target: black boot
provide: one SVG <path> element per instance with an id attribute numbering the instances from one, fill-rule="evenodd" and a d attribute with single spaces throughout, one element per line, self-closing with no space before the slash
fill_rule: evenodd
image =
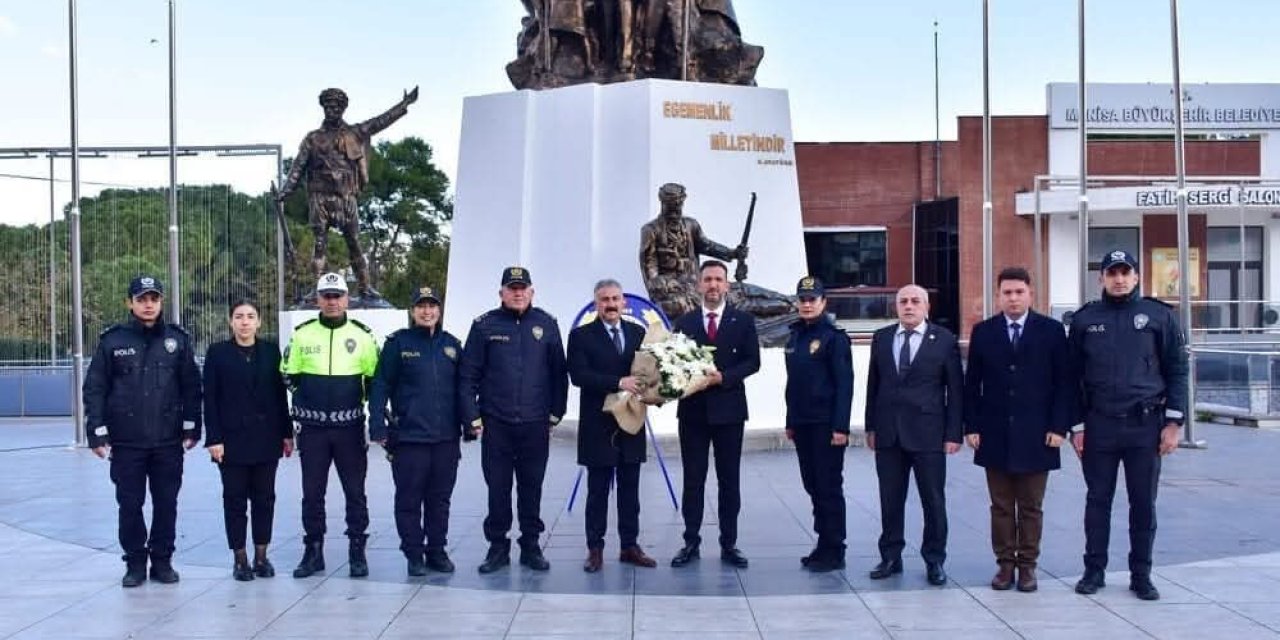
<path id="1" fill-rule="evenodd" d="M 502 568 L 510 565 L 510 548 L 509 544 L 492 544 L 483 563 L 478 568 L 479 573 L 484 574 L 492 573 Z"/>
<path id="2" fill-rule="evenodd" d="M 521 547 L 520 564 L 533 570 L 538 571 L 547 571 L 551 567 L 538 545 L 534 544 Z"/>
<path id="3" fill-rule="evenodd" d="M 151 580 L 165 584 L 170 584 L 177 583 L 180 579 L 179 574 L 173 569 L 169 556 L 153 556 L 151 559 L 151 565 L 149 576 Z"/>
<path id="4" fill-rule="evenodd" d="M 425 576 L 427 572 L 427 568 L 422 552 L 405 552 L 407 563 L 407 574 L 411 577 L 418 577 Z"/>
<path id="5" fill-rule="evenodd" d="M 325 567 L 323 552 L 323 542 L 306 543 L 303 557 L 293 572 L 294 578 L 305 578 L 324 571 Z"/>
<path id="6" fill-rule="evenodd" d="M 349 576 L 353 578 L 358 578 L 367 577 L 369 573 L 365 550 L 367 537 L 361 536 L 352 536 L 349 542 Z"/>
<path id="7" fill-rule="evenodd" d="M 134 559 L 126 557 L 126 572 L 121 581 L 121 586 L 125 588 L 130 588 L 137 587 L 145 582 L 147 575 L 147 560 L 145 556 L 140 558 Z"/>
<path id="8" fill-rule="evenodd" d="M 270 578 L 275 576 L 275 568 L 267 557 L 267 545 L 263 544 L 259 545 L 255 543 L 255 555 L 253 563 L 253 571 L 257 578 Z"/>
<path id="9" fill-rule="evenodd" d="M 433 571 L 441 573 L 453 573 L 455 570 L 455 566 L 444 549 L 441 548 L 437 549 L 427 549 L 425 559 L 426 567 Z"/>
<path id="10" fill-rule="evenodd" d="M 237 581 L 252 581 L 255 577 L 254 573 L 249 563 L 245 549 L 236 549 L 234 552 L 233 577 Z"/>

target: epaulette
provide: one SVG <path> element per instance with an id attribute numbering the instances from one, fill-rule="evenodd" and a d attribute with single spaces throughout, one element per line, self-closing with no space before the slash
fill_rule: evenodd
<path id="1" fill-rule="evenodd" d="M 384 344 L 396 339 L 405 329 L 399 329 L 392 332 L 386 336 L 384 340 Z"/>
<path id="2" fill-rule="evenodd" d="M 484 320 L 488 316 L 492 313 L 492 309 L 484 312 L 478 316 L 473 319 L 473 323 L 478 323 Z"/>
<path id="3" fill-rule="evenodd" d="M 186 329 L 181 326 L 177 324 L 168 323 L 167 327 L 176 331 L 180 333 L 189 338 L 190 334 Z"/>
<path id="4" fill-rule="evenodd" d="M 314 317 L 307 320 L 295 326 L 294 330 L 296 331 L 310 324 L 318 322 L 319 318 L 318 317 Z"/>
<path id="5" fill-rule="evenodd" d="M 1148 296 L 1143 296 L 1144 300 L 1155 302 L 1168 308 L 1173 309 L 1173 305 L 1169 303 L 1154 297 Z"/>
<path id="6" fill-rule="evenodd" d="M 553 321 L 558 323 L 558 319 L 554 315 L 539 307 L 534 306 L 536 307 L 532 307 L 532 310 L 536 311 L 548 317 Z"/>
<path id="7" fill-rule="evenodd" d="M 362 329 L 369 334 L 373 334 L 373 330 L 369 326 L 354 318 L 348 317 L 349 322 Z"/>
<path id="8" fill-rule="evenodd" d="M 118 324 L 114 324 L 103 329 L 99 335 L 100 338 L 105 336 L 113 331 L 123 328 L 124 325 Z"/>

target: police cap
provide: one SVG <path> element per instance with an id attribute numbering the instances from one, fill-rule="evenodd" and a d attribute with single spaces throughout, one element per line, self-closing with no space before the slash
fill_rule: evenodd
<path id="1" fill-rule="evenodd" d="M 796 286 L 796 294 L 797 298 L 820 298 L 825 297 L 825 288 L 823 283 L 819 278 L 812 276 L 805 276 L 799 280 Z"/>
<path id="2" fill-rule="evenodd" d="M 1103 272 L 1117 265 L 1123 264 L 1127 265 L 1135 271 L 1139 271 L 1139 264 L 1136 258 L 1128 252 L 1123 250 L 1113 250 L 1104 255 L 1100 267 Z"/>
<path id="3" fill-rule="evenodd" d="M 504 269 L 501 279 L 501 286 L 505 287 L 512 285 L 528 286 L 532 284 L 531 277 L 528 270 L 519 266 L 511 266 Z"/>
<path id="4" fill-rule="evenodd" d="M 147 293 L 155 293 L 160 295 L 164 295 L 164 291 L 162 283 L 157 279 L 151 276 L 145 275 L 141 275 L 131 280 L 129 285 L 128 294 L 131 299 L 136 298 Z"/>

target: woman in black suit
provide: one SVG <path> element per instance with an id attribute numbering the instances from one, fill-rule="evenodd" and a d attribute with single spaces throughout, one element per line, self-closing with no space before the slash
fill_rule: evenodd
<path id="1" fill-rule="evenodd" d="M 279 457 L 291 455 L 293 444 L 292 424 L 287 409 L 285 386 L 280 371 L 280 353 L 277 343 L 256 339 L 260 321 L 258 308 L 251 301 L 240 301 L 231 306 L 229 317 L 233 338 L 209 346 L 204 366 L 206 446 L 222 477 L 224 518 L 228 543 L 234 554 L 233 578 L 244 581 L 274 576 L 274 568 L 265 555 L 271 537 L 275 498 L 275 480 Z M 252 503 L 252 534 L 255 550 L 253 565 L 249 565 L 246 550 L 247 503 Z"/>

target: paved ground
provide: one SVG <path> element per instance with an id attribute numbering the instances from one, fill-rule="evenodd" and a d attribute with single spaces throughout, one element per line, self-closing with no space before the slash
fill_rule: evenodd
<path id="1" fill-rule="evenodd" d="M 1109 587 L 1095 597 L 1076 596 L 1070 589 L 1081 570 L 1083 483 L 1073 455 L 1051 479 L 1047 501 L 1040 593 L 996 592 L 985 586 L 992 573 L 984 482 L 967 451 L 951 458 L 948 486 L 951 582 L 943 588 L 928 587 L 920 560 L 909 555 L 905 575 L 882 583 L 868 580 L 879 526 L 872 456 L 862 448 L 848 451 L 846 473 L 850 542 L 848 571 L 810 576 L 797 561 L 812 545 L 808 508 L 791 451 L 753 452 L 744 457 L 741 547 L 753 562 L 747 571 L 726 570 L 713 555 L 694 567 L 674 571 L 665 563 L 679 546 L 680 522 L 656 462 L 646 466 L 643 479 L 642 543 L 662 564 L 655 570 L 638 570 L 615 563 L 616 540 L 611 539 L 604 572 L 588 576 L 579 569 L 584 552 L 580 497 L 572 512 L 566 509 L 576 474 L 570 442 L 556 442 L 545 488 L 546 552 L 554 567 L 537 575 L 519 568 L 482 578 L 474 570 L 485 550 L 481 535 L 484 495 L 476 446 L 466 446 L 454 503 L 450 550 L 460 571 L 411 580 L 406 577 L 392 522 L 390 472 L 380 455 L 371 452 L 372 576 L 361 581 L 346 578 L 344 540 L 329 541 L 329 577 L 296 580 L 286 575 L 300 555 L 297 459 L 282 464 L 273 559 L 283 576 L 245 584 L 231 581 L 222 528 L 217 473 L 202 452 L 189 453 L 180 509 L 177 563 L 183 577 L 180 585 L 121 590 L 113 495 L 105 463 L 64 445 L 70 430 L 64 422 L 0 422 L 0 564 L 7 579 L 0 586 L 0 637 L 32 638 L 531 637 L 628 638 L 1021 638 L 1280 638 L 1280 433 L 1205 425 L 1197 431 L 1212 447 L 1205 451 L 1181 451 L 1166 462 L 1160 500 L 1155 582 L 1165 597 L 1158 603 L 1140 603 L 1127 591 L 1124 571 L 1108 575 Z M 1112 568 L 1124 569 L 1127 544 L 1124 535 L 1113 536 Z M 919 538 L 919 509 L 913 497 L 907 537 Z M 342 514 L 337 481 L 332 483 L 329 514 Z M 1120 498 L 1114 528 L 1123 532 L 1127 514 Z M 714 542 L 714 508 L 710 504 L 707 537 Z M 667 451 L 677 490 L 679 462 Z M 340 519 L 330 518 L 330 531 L 342 532 Z"/>

